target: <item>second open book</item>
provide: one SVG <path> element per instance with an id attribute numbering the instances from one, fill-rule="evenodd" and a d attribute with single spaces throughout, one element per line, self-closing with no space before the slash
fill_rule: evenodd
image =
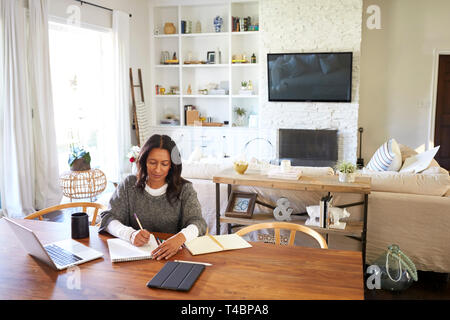
<path id="1" fill-rule="evenodd" d="M 216 252 L 228 250 L 240 249 L 252 247 L 250 243 L 249 243 L 237 234 L 219 235 L 215 236 L 208 234 L 197 238 L 185 243 L 185 247 L 189 250 L 192 255 L 197 255 Z"/>

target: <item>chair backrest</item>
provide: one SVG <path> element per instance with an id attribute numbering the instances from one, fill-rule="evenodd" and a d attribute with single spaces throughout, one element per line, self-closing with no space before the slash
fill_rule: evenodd
<path id="1" fill-rule="evenodd" d="M 294 245 L 295 235 L 297 231 L 305 233 L 313 237 L 319 243 L 320 247 L 324 249 L 328 249 L 327 243 L 323 237 L 319 233 L 312 229 L 308 227 L 301 225 L 293 223 L 283 222 L 270 222 L 266 223 L 261 223 L 248 226 L 243 228 L 235 233 L 242 236 L 251 232 L 263 229 L 274 229 L 275 235 L 275 245 L 281 245 L 280 229 L 284 229 L 291 230 L 288 245 Z"/>
<path id="2" fill-rule="evenodd" d="M 75 202 L 73 203 L 69 203 L 53 206 L 33 213 L 25 217 L 24 219 L 32 219 L 39 218 L 39 220 L 43 220 L 42 217 L 45 214 L 61 210 L 69 208 L 82 208 L 83 213 L 87 213 L 87 208 L 95 208 L 92 218 L 91 226 L 96 226 L 96 220 L 99 210 L 103 211 L 107 209 L 107 207 L 103 205 L 98 203 L 84 202 Z"/>

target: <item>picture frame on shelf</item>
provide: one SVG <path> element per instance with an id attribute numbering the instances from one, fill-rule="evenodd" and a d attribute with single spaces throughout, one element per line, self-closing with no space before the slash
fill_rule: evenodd
<path id="1" fill-rule="evenodd" d="M 207 63 L 210 64 L 214 64 L 215 62 L 215 51 L 208 51 L 207 54 Z"/>
<path id="2" fill-rule="evenodd" d="M 252 193 L 240 192 L 232 191 L 228 203 L 225 214 L 226 217 L 246 218 L 251 219 L 252 217 L 256 201 L 257 195 L 256 193 Z"/>

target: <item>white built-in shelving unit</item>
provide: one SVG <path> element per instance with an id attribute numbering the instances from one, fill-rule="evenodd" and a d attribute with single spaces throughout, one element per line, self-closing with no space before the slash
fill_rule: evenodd
<path id="1" fill-rule="evenodd" d="M 185 127 L 184 110 L 184 105 L 194 105 L 199 110 L 202 117 L 212 118 L 212 122 L 229 123 L 223 127 L 236 127 L 236 117 L 233 111 L 236 107 L 246 108 L 247 114 L 247 122 L 243 125 L 248 127 L 248 115 L 258 115 L 260 100 L 261 73 L 260 62 L 260 31 L 250 31 L 232 32 L 232 17 L 251 17 L 252 25 L 256 22 L 259 26 L 260 6 L 259 1 L 214 0 L 206 1 L 180 1 L 153 1 L 150 9 L 151 13 L 151 32 L 152 98 L 152 120 L 154 126 L 161 126 L 160 121 L 165 118 L 167 114 L 173 114 L 180 120 L 180 124 L 173 127 Z M 201 95 L 198 90 L 207 88 L 210 83 L 219 84 L 227 80 L 229 87 L 229 95 Z M 221 52 L 221 62 L 216 64 L 184 64 L 188 56 L 193 60 L 207 60 L 208 51 Z M 168 51 L 171 58 L 175 52 L 179 61 L 178 65 L 168 65 L 160 64 L 162 51 Z M 252 54 L 256 54 L 256 63 L 232 64 L 232 55 L 245 55 L 250 62 Z M 250 80 L 253 85 L 253 96 L 240 95 L 241 82 Z M 167 93 L 172 85 L 179 88 L 179 94 L 173 95 L 161 95 L 156 93 L 156 85 L 164 87 Z M 181 20 L 192 21 L 192 33 L 181 34 Z M 164 34 L 164 26 L 169 21 L 176 26 L 176 34 Z M 221 32 L 215 32 L 214 21 L 215 16 L 223 17 L 223 23 Z M 197 22 L 201 23 L 201 33 L 195 33 Z M 193 94 L 187 94 L 189 84 Z M 155 34 L 155 30 L 159 30 L 159 34 Z"/>

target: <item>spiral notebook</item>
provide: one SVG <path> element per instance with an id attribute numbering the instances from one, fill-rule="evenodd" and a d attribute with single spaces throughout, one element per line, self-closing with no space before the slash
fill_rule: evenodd
<path id="1" fill-rule="evenodd" d="M 112 239 L 107 240 L 110 256 L 112 262 L 121 262 L 148 259 L 152 258 L 151 252 L 158 247 L 156 240 L 153 234 L 151 234 L 148 244 L 140 247 L 137 247 L 128 242 L 118 238 Z"/>

